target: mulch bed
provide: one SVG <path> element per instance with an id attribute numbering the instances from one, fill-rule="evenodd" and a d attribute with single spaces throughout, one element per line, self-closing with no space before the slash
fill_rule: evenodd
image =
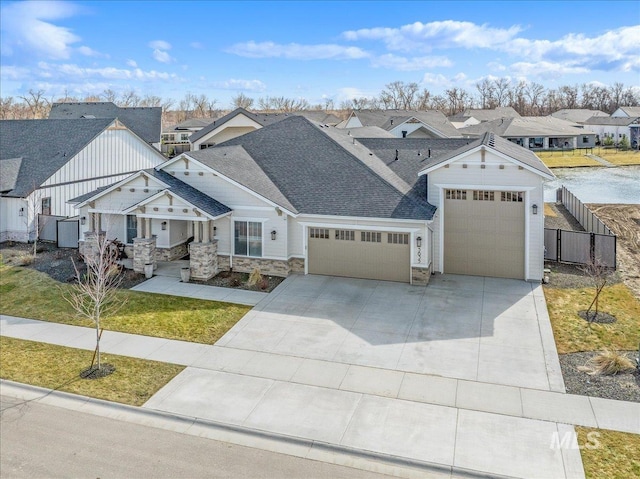
<path id="1" fill-rule="evenodd" d="M 579 352 L 559 355 L 560 363 L 567 393 L 618 400 L 640 402 L 640 370 L 636 369 L 631 371 L 620 373 L 616 375 L 591 375 L 578 369 L 579 367 L 587 365 L 588 361 L 599 352 Z M 635 363 L 639 351 L 625 351 L 624 354 Z"/>
<path id="2" fill-rule="evenodd" d="M 99 369 L 95 366 L 92 366 L 84 370 L 79 374 L 82 379 L 99 379 L 107 376 L 113 373 L 117 369 L 112 365 L 107 363 L 103 363 Z"/>
<path id="3" fill-rule="evenodd" d="M 286 278 L 273 276 L 263 275 L 263 281 L 251 286 L 247 284 L 249 277 L 249 273 L 229 272 L 225 271 L 206 281 L 198 281 L 192 280 L 191 283 L 206 285 L 253 291 L 266 292 L 270 292 L 278 286 Z"/>

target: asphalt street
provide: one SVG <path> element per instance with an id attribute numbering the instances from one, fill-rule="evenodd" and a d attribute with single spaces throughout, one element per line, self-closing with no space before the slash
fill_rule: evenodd
<path id="1" fill-rule="evenodd" d="M 0 395 L 0 475 L 3 479 L 16 478 L 69 478 L 74 477 L 107 479 L 118 478 L 303 478 L 380 478 L 389 477 L 364 471 L 265 451 L 115 420 L 32 402 L 26 402 Z"/>

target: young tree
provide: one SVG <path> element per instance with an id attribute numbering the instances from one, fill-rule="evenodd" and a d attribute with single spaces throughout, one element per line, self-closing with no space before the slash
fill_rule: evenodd
<path id="1" fill-rule="evenodd" d="M 90 372 L 102 370 L 100 347 L 101 329 L 101 319 L 114 314 L 125 305 L 126 299 L 121 295 L 117 295 L 118 288 L 124 278 L 117 264 L 118 254 L 118 248 L 103 234 L 96 233 L 95 237 L 87 240 L 89 244 L 85 252 L 84 257 L 86 272 L 82 275 L 78 266 L 74 261 L 77 282 L 63 294 L 64 299 L 72 306 L 78 316 L 90 320 L 95 327 L 96 337 L 96 345 L 94 358 L 89 369 Z"/>
<path id="2" fill-rule="evenodd" d="M 580 268 L 591 281 L 595 289 L 594 298 L 585 313 L 585 319 L 590 323 L 598 320 L 599 308 L 599 299 L 603 289 L 607 285 L 613 274 L 613 270 L 607 266 L 599 259 L 597 257 L 590 259 L 590 262 Z M 591 313 L 593 309 L 593 315 Z"/>

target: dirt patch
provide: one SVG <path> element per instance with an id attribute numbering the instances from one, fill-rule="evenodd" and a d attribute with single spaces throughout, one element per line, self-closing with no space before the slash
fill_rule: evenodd
<path id="1" fill-rule="evenodd" d="M 545 268 L 550 270 L 548 287 L 555 288 L 594 288 L 593 280 L 582 271 L 581 266 L 577 265 L 563 263 L 549 262 L 545 262 Z M 608 282 L 608 284 L 615 284 L 622 281 L 621 276 L 618 272 L 614 272 Z"/>
<path id="2" fill-rule="evenodd" d="M 614 204 L 589 204 L 588 206 L 617 236 L 617 261 L 618 271 L 623 281 L 633 292 L 636 297 L 640 299 L 640 226 L 640 205 Z"/>
<path id="3" fill-rule="evenodd" d="M 584 366 L 599 352 L 582 352 L 559 355 L 560 363 L 567 393 L 627 401 L 640 402 L 640 370 L 636 369 L 612 375 L 592 375 L 578 369 Z M 622 353 L 635 363 L 639 351 L 626 351 Z"/>
<path id="4" fill-rule="evenodd" d="M 550 203 L 546 203 L 545 207 L 551 210 L 554 215 L 555 216 L 545 215 L 545 228 L 556 229 L 561 229 L 575 231 L 584 231 L 584 229 L 571 213 L 562 204 Z"/>

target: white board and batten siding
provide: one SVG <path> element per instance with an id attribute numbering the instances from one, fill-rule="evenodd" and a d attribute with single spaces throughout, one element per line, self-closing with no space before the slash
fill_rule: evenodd
<path id="1" fill-rule="evenodd" d="M 487 190 L 498 191 L 524 191 L 525 251 L 525 258 L 528 258 L 524 266 L 525 275 L 523 279 L 538 281 L 542 278 L 543 270 L 544 247 L 543 182 L 541 176 L 520 166 L 489 150 L 485 154 L 485 162 L 481 161 L 481 152 L 474 152 L 451 163 L 448 167 L 442 166 L 428 174 L 428 201 L 438 208 L 432 227 L 434 231 L 434 263 L 435 271 L 446 272 L 446 265 L 443 265 L 443 233 L 442 224 L 444 216 L 444 194 L 446 189 Z M 534 203 L 538 208 L 537 216 L 531 213 Z"/>
<path id="2" fill-rule="evenodd" d="M 233 118 L 224 123 L 193 143 L 193 150 L 199 150 L 203 144 L 217 144 L 253 131 L 262 127 L 263 126 L 242 114 L 238 114 Z"/>

